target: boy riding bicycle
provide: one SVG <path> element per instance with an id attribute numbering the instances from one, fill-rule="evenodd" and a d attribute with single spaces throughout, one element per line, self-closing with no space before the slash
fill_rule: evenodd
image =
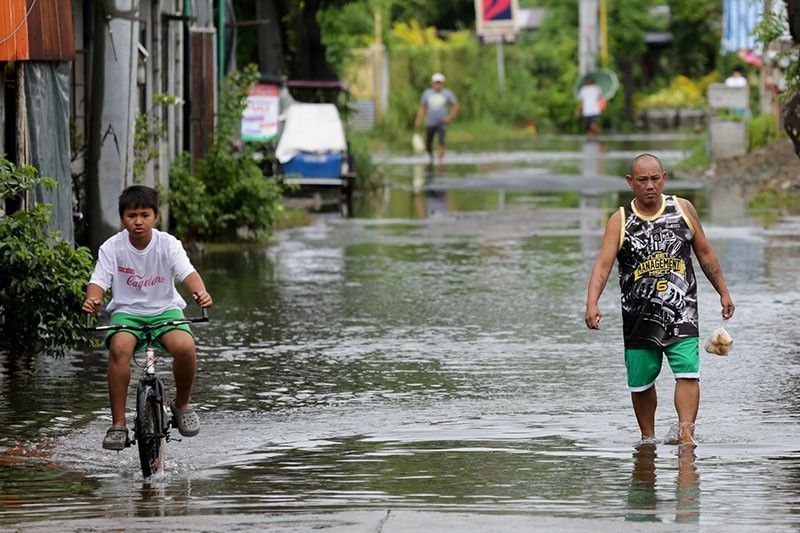
<path id="1" fill-rule="evenodd" d="M 154 189 L 143 186 L 132 186 L 125 189 L 119 197 L 119 213 L 124 229 L 104 242 L 100 247 L 98 260 L 87 288 L 82 310 L 93 315 L 100 309 L 104 292 L 110 288 L 113 296 L 106 309 L 112 314 L 110 323 L 137 326 L 182 318 L 186 303 L 176 289 L 174 279 L 183 282 L 201 308 L 209 308 L 213 302 L 200 276 L 190 262 L 179 240 L 167 233 L 154 228 L 158 218 L 158 195 Z M 131 373 L 130 362 L 133 354 L 145 348 L 145 334 L 139 331 L 123 330 L 109 332 L 104 342 L 109 351 L 108 378 L 112 423 L 103 441 L 103 449 L 122 450 L 128 442 L 128 432 L 125 414 L 125 405 Z M 172 355 L 177 397 L 170 404 L 174 419 L 181 435 L 191 437 L 199 433 L 199 418 L 189 402 L 197 364 L 194 338 L 188 324 L 168 327 L 155 331 L 155 344 Z"/>

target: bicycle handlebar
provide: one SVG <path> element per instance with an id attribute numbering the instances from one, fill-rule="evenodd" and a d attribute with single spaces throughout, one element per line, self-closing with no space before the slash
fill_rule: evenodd
<path id="1" fill-rule="evenodd" d="M 173 319 L 164 321 L 154 324 L 138 326 L 119 324 L 115 324 L 99 326 L 90 326 L 91 315 L 87 313 L 87 322 L 84 331 L 108 331 L 131 330 L 145 332 L 145 333 L 168 326 L 174 326 L 195 323 L 208 322 L 209 320 L 207 308 L 201 308 L 202 316 L 179 319 Z"/>

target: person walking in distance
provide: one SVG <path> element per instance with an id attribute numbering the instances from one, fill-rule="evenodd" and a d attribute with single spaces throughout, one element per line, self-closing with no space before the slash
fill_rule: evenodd
<path id="1" fill-rule="evenodd" d="M 445 76 L 440 73 L 434 73 L 431 78 L 431 88 L 426 89 L 421 96 L 420 103 L 413 127 L 417 130 L 421 125 L 423 117 L 427 116 L 425 145 L 429 158 L 429 163 L 433 165 L 433 139 L 437 136 L 438 146 L 438 158 L 440 165 L 444 160 L 446 141 L 446 127 L 455 117 L 459 111 L 460 105 L 458 100 L 451 90 L 444 88 Z"/>
<path id="2" fill-rule="evenodd" d="M 606 104 L 601 87 L 596 84 L 593 76 L 587 75 L 579 90 L 578 97 L 580 101 L 580 106 L 582 121 L 582 126 L 584 131 L 590 139 L 596 138 L 598 131 L 598 120 Z"/>
<path id="3" fill-rule="evenodd" d="M 718 259 L 704 232 L 694 206 L 686 199 L 662 194 L 667 176 L 658 158 L 651 154 L 641 154 L 633 160 L 626 179 L 635 196 L 630 204 L 619 208 L 609 219 L 589 281 L 584 320 L 589 329 L 598 329 L 602 315 L 598 303 L 615 260 L 618 264 L 623 324 L 624 350 L 628 386 L 643 442 L 655 442 L 655 414 L 657 403 L 655 383 L 665 355 L 675 377 L 674 403 L 679 422 L 679 443 L 694 445 L 694 428 L 699 406 L 699 330 L 697 304 L 697 285 L 691 258 L 693 251 L 703 272 L 720 296 L 722 319 L 732 318 L 735 309 Z"/>

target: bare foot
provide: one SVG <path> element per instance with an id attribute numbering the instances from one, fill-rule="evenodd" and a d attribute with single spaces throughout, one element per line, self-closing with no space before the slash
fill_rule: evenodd
<path id="1" fill-rule="evenodd" d="M 691 422 L 682 422 L 680 425 L 680 430 L 678 442 L 679 446 L 688 446 L 695 447 L 697 446 L 697 442 L 694 437 L 694 432 L 695 424 Z"/>

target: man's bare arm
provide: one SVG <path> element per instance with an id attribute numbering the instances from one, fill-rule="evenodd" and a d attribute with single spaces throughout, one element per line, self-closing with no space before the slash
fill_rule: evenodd
<path id="1" fill-rule="evenodd" d="M 599 324 L 602 314 L 598 307 L 599 299 L 607 283 L 620 243 L 620 231 L 622 222 L 620 218 L 619 212 L 615 212 L 608 221 L 603 238 L 598 256 L 595 262 L 588 284 L 585 320 L 587 327 L 591 329 L 599 329 Z"/>
<path id="2" fill-rule="evenodd" d="M 426 112 L 426 106 L 425 106 L 421 104 L 418 108 L 418 110 L 414 123 L 414 128 L 417 129 L 420 127 L 423 118 Z"/>

